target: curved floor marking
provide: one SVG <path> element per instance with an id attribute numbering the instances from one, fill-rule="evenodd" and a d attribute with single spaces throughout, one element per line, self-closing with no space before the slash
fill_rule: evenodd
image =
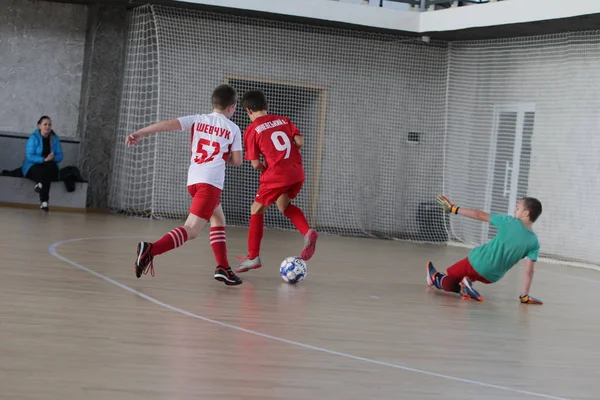
<path id="1" fill-rule="evenodd" d="M 135 239 L 137 238 L 122 236 L 110 236 L 106 237 L 99 237 L 68 239 L 51 244 L 48 248 L 49 253 L 53 256 L 79 269 L 89 273 L 94 276 L 153 303 L 172 311 L 199 320 L 238 331 L 302 348 L 320 352 L 327 354 L 372 364 L 435 377 L 444 379 L 478 386 L 527 395 L 540 398 L 558 400 L 569 400 L 569 399 L 533 392 L 467 379 L 460 378 L 428 371 L 357 356 L 290 340 L 247 329 L 234 325 L 225 323 L 202 316 L 176 307 L 163 302 L 136 290 L 115 280 L 90 269 L 67 258 L 59 254 L 56 250 L 58 247 L 66 243 L 76 242 L 90 240 L 113 239 Z"/>

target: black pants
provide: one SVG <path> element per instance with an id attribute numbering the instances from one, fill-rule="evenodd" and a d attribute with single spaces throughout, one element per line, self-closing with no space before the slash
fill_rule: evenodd
<path id="1" fill-rule="evenodd" d="M 59 172 L 57 164 L 53 161 L 49 161 L 42 164 L 37 164 L 32 166 L 27 172 L 26 177 L 31 180 L 37 183 L 41 183 L 42 187 L 40 193 L 40 202 L 47 202 L 49 199 L 49 193 L 52 180 L 53 181 L 57 181 L 59 177 Z"/>

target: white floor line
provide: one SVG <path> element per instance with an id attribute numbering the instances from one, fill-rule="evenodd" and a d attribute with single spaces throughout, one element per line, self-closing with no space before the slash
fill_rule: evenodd
<path id="1" fill-rule="evenodd" d="M 540 398 L 558 400 L 569 400 L 564 398 L 497 385 L 445 375 L 428 371 L 362 357 L 301 343 L 247 329 L 208 318 L 173 306 L 156 299 L 73 261 L 59 254 L 56 250 L 58 247 L 66 243 L 90 240 L 121 239 L 136 239 L 131 237 L 113 236 L 115 237 L 100 237 L 68 239 L 51 244 L 48 248 L 49 253 L 53 256 L 73 266 L 107 282 L 160 306 L 177 313 L 206 322 L 238 331 L 302 348 L 320 352 L 349 359 L 406 371 L 473 385 L 536 397 Z"/>

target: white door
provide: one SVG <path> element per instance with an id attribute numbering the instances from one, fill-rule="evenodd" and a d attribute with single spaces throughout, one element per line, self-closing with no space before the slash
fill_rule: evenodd
<path id="1" fill-rule="evenodd" d="M 529 172 L 530 168 L 532 138 L 535 115 L 535 106 L 531 104 L 513 104 L 494 107 L 494 126 L 492 134 L 488 180 L 487 210 L 491 213 L 514 215 L 514 210 L 518 200 L 527 194 Z M 484 230 L 482 239 L 491 238 L 496 234 L 496 228 L 491 226 Z"/>

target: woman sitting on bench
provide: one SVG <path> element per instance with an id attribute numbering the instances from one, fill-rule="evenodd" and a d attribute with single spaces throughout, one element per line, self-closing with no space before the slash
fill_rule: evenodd
<path id="1" fill-rule="evenodd" d="M 59 171 L 58 164 L 63 160 L 63 153 L 59 137 L 55 134 L 51 127 L 52 126 L 51 119 L 47 116 L 42 116 L 38 122 L 38 127 L 29 138 L 26 145 L 25 158 L 22 168 L 23 175 L 37 183 L 33 188 L 39 195 L 41 204 L 40 209 L 44 211 L 48 211 L 49 194 L 51 182 L 59 180 Z"/>

